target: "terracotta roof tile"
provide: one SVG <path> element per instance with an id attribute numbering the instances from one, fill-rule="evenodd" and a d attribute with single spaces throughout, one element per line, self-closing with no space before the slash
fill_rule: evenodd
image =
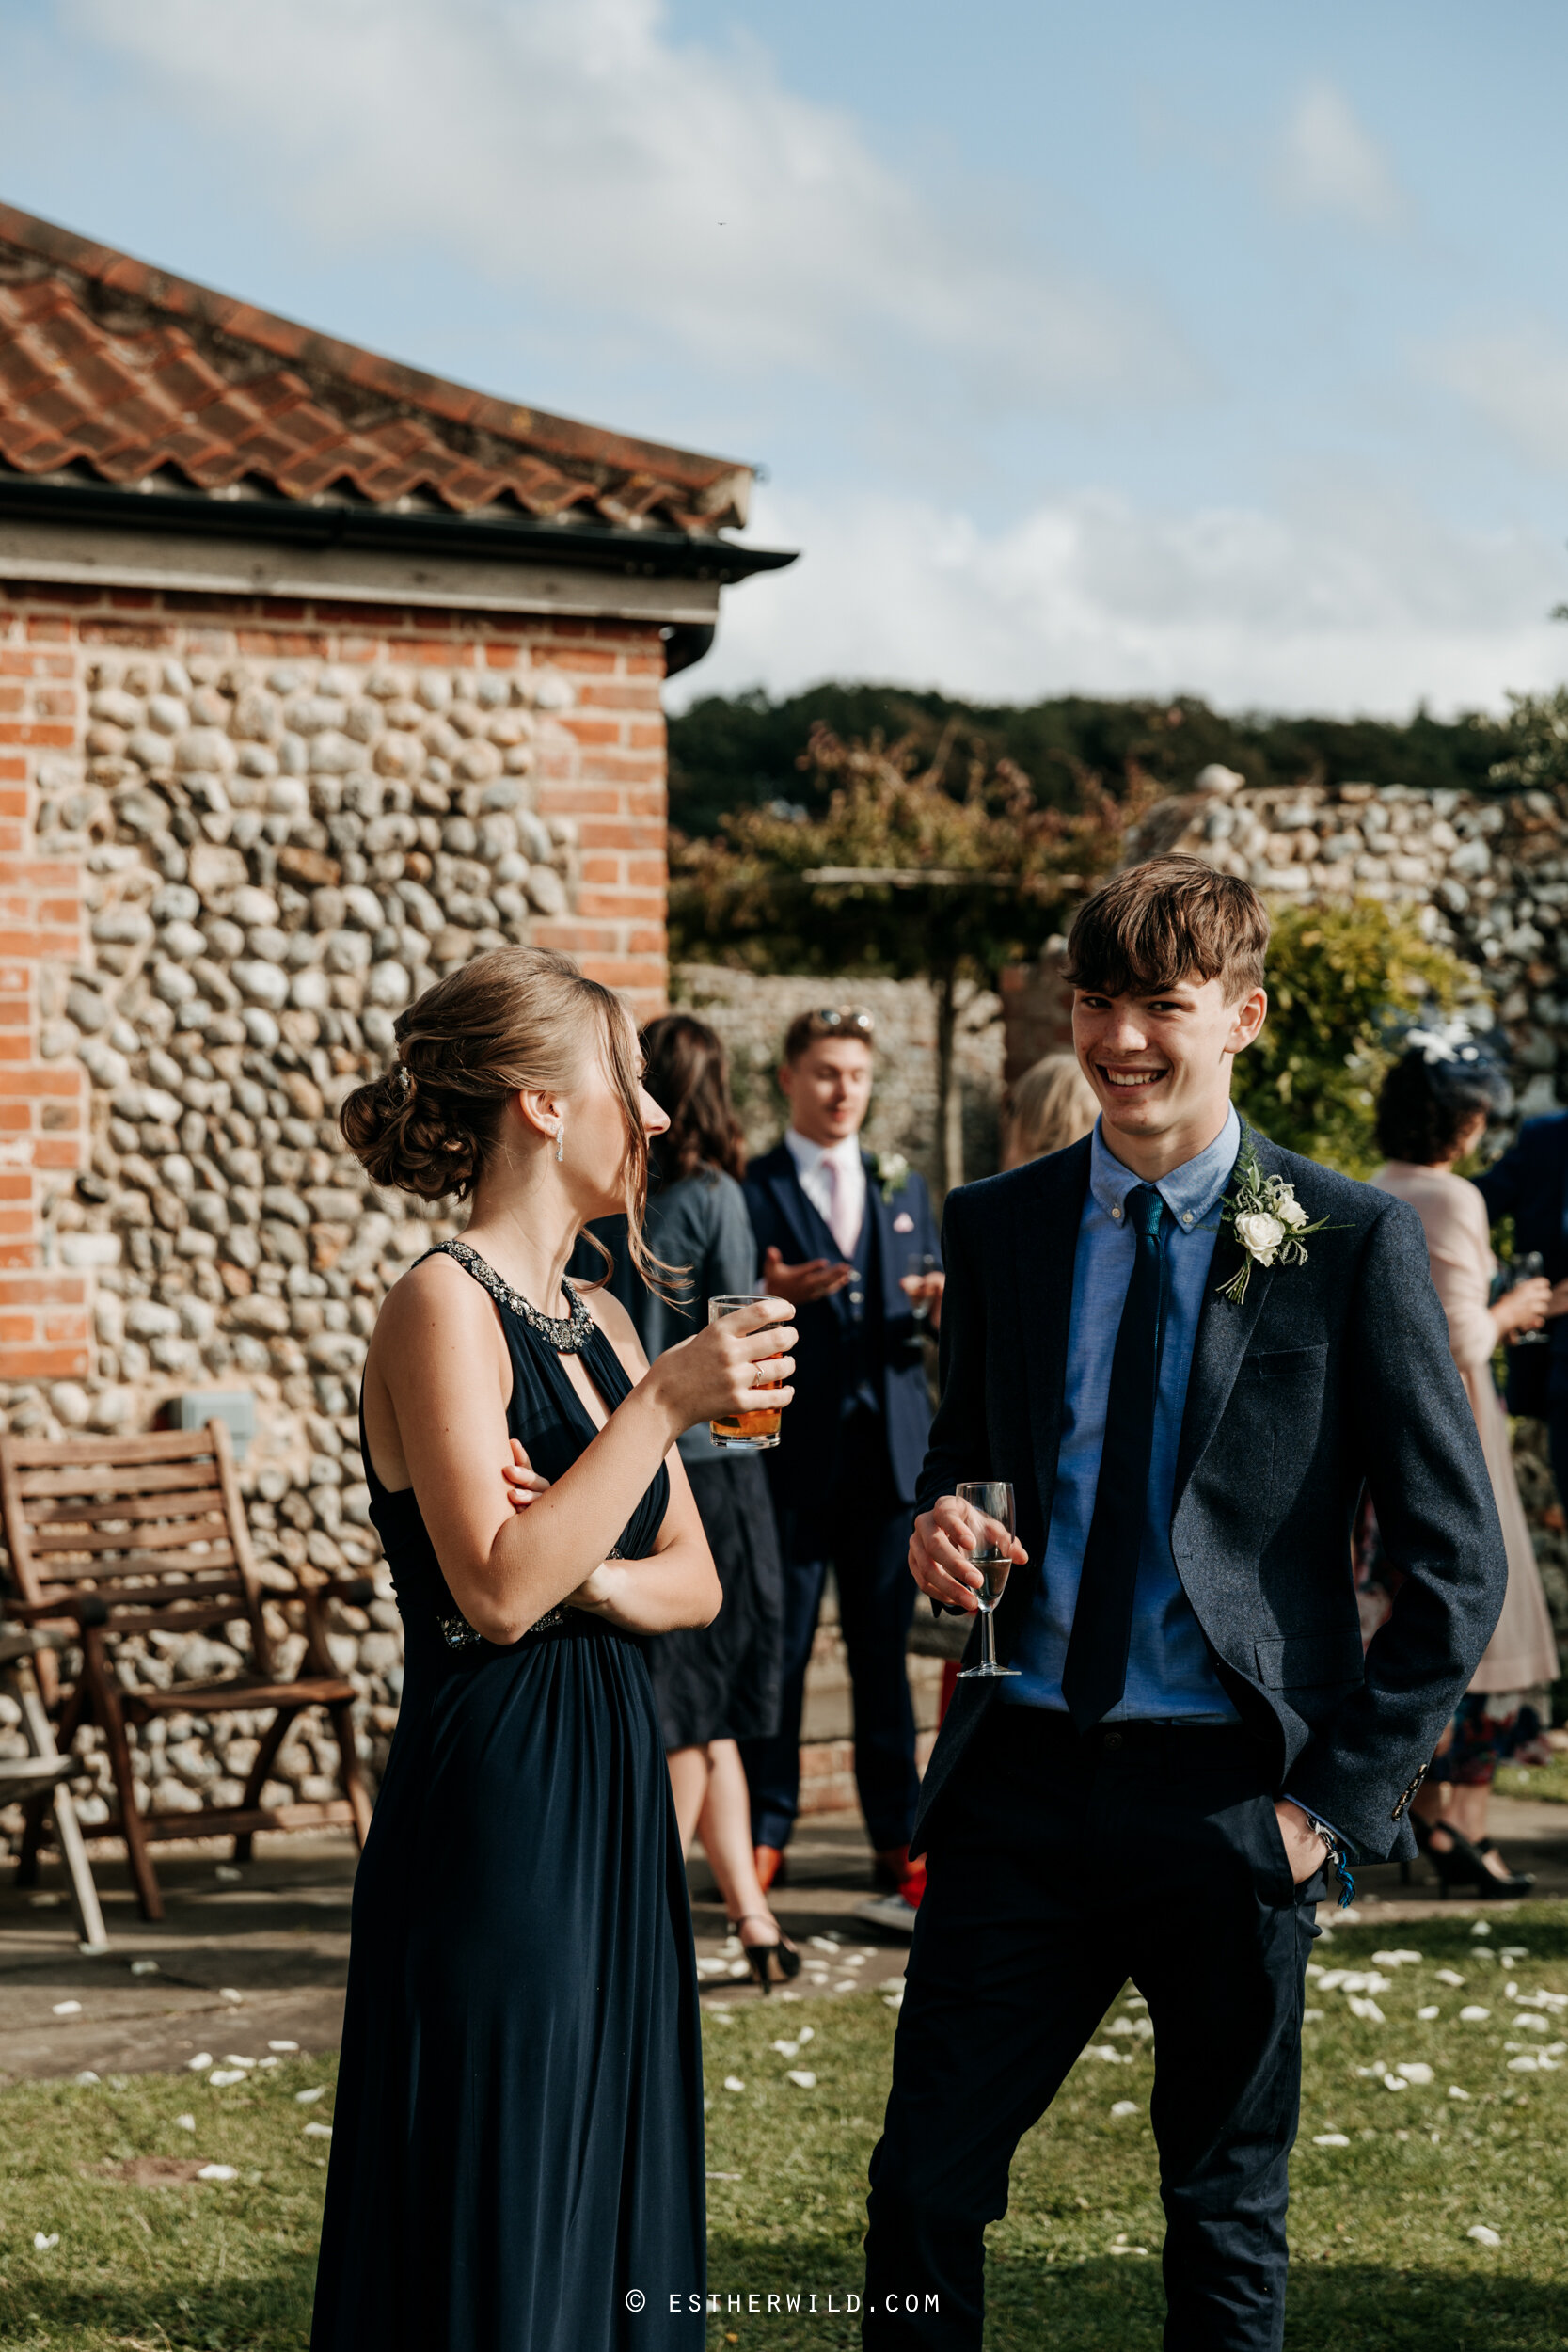
<path id="1" fill-rule="evenodd" d="M 626 530 L 648 526 L 702 536 L 744 522 L 752 472 L 731 462 L 650 444 L 515 405 L 301 327 L 0 205 L 0 464 L 33 476 L 81 465 L 119 485 L 171 469 L 195 488 L 217 492 L 248 481 L 288 500 L 349 494 L 382 506 L 423 496 L 463 513 L 506 501 L 539 518 L 577 513 Z"/>

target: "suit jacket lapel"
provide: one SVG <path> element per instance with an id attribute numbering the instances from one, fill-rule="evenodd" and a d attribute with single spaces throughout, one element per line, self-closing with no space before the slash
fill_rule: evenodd
<path id="1" fill-rule="evenodd" d="M 1228 1219 L 1220 1225 L 1202 1304 L 1189 1377 L 1180 1441 L 1172 1506 L 1173 1518 L 1194 1470 L 1212 1438 L 1229 1397 L 1243 1356 L 1271 1288 L 1275 1271 L 1253 1263 L 1243 1302 L 1239 1305 L 1218 1295 L 1244 1264 L 1245 1254 Z M 1243 1158 L 1255 1152 L 1259 1168 L 1268 1173 L 1278 1159 L 1268 1142 L 1244 1124 L 1237 1163 L 1224 1198 L 1229 1202 Z"/>

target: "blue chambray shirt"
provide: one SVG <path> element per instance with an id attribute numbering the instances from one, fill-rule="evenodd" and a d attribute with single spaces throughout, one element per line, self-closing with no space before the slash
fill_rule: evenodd
<path id="1" fill-rule="evenodd" d="M 1156 1187 L 1166 1205 L 1161 1236 L 1167 1265 L 1166 1304 L 1147 1506 L 1137 1572 L 1128 1669 L 1123 1698 L 1105 1720 L 1237 1722 L 1236 1712 L 1214 1676 L 1201 1631 L 1180 1581 L 1170 1547 L 1170 1526 L 1179 1443 L 1199 1315 L 1220 1221 L 1220 1203 L 1241 1147 L 1241 1124 L 1233 1106 L 1220 1134 L 1203 1152 L 1160 1180 Z M 1058 1472 L 1042 1574 L 1013 1662 L 1023 1676 L 1005 1688 L 1007 1701 L 1066 1711 L 1061 1681 L 1096 1497 L 1116 1341 L 1136 1247 L 1124 1204 L 1142 1180 L 1112 1155 L 1098 1120 L 1092 1135 L 1090 1178 L 1076 1245 Z"/>

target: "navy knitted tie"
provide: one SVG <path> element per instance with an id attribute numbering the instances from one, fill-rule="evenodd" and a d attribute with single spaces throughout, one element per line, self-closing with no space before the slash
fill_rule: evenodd
<path id="1" fill-rule="evenodd" d="M 1127 1216 L 1135 1238 L 1135 1255 L 1114 1352 L 1101 1460 L 1062 1684 L 1064 1697 L 1077 1730 L 1085 1732 L 1119 1702 L 1124 1692 L 1139 1553 L 1147 1512 L 1158 1380 L 1164 1263 L 1160 1232 L 1164 1203 L 1150 1185 L 1138 1185 L 1127 1200 Z"/>

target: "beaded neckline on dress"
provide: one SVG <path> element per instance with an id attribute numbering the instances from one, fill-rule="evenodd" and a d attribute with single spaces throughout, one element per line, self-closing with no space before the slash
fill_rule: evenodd
<path id="1" fill-rule="evenodd" d="M 582 1353 L 590 1344 L 599 1327 L 579 1295 L 563 1277 L 561 1285 L 572 1310 L 566 1318 L 548 1317 L 511 1286 L 466 1242 L 456 1238 L 437 1245 L 436 1253 L 449 1254 L 498 1300 L 517 1314 L 559 1353 Z"/>

